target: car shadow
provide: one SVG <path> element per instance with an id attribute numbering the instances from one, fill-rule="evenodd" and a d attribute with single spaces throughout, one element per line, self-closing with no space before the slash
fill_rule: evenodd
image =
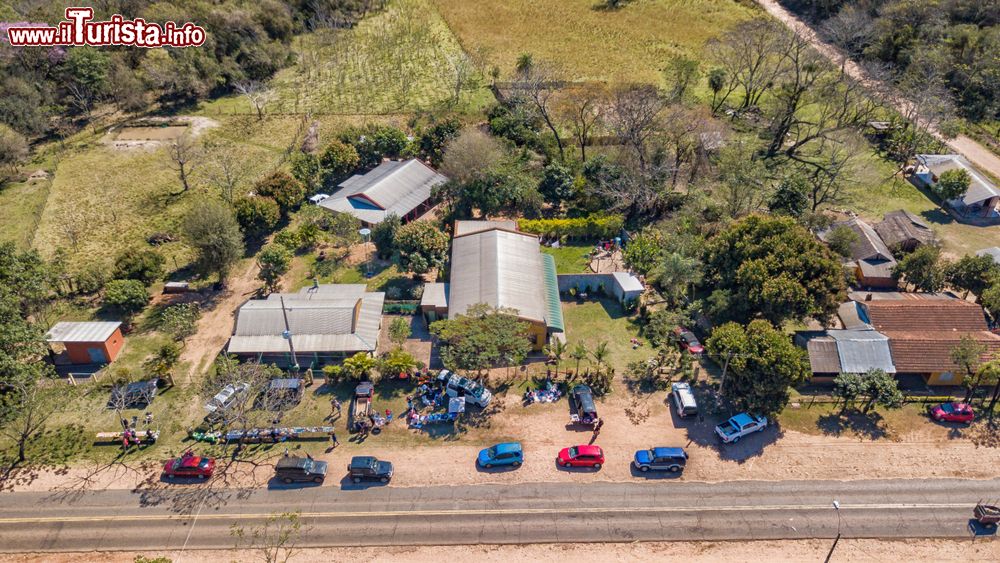
<path id="1" fill-rule="evenodd" d="M 519 469 L 520 466 L 516 467 L 511 465 L 496 466 L 489 468 L 484 467 L 477 462 L 474 462 L 475 468 L 479 473 L 494 474 L 500 474 L 513 472 Z"/>
<path id="2" fill-rule="evenodd" d="M 371 488 L 384 487 L 388 485 L 388 483 L 382 483 L 378 481 L 370 481 L 364 480 L 358 483 L 354 483 L 348 475 L 345 475 L 340 482 L 340 489 L 344 491 L 363 491 Z"/>
<path id="3" fill-rule="evenodd" d="M 647 480 L 677 480 L 683 475 L 683 471 L 674 472 L 666 471 L 651 471 L 643 472 L 636 468 L 635 465 L 630 463 L 630 472 L 633 478 L 641 478 Z"/>
<path id="4" fill-rule="evenodd" d="M 557 461 L 552 461 L 557 469 L 558 470 L 569 473 L 595 473 L 600 471 L 603 467 L 603 465 L 601 469 L 596 469 L 589 467 L 574 467 L 564 466 L 560 465 Z"/>
<path id="5" fill-rule="evenodd" d="M 267 486 L 267 490 L 296 490 L 306 488 L 315 488 L 320 487 L 324 484 L 311 481 L 301 482 L 285 483 L 277 478 L 273 478 L 268 481 Z"/>
<path id="6" fill-rule="evenodd" d="M 684 425 L 690 443 L 717 451 L 720 459 L 742 463 L 761 456 L 766 447 L 775 443 L 783 436 L 783 432 L 778 424 L 772 420 L 764 430 L 745 436 L 735 443 L 723 444 L 714 431 L 715 425 L 729 418 L 727 417 L 699 417 Z"/>
<path id="7" fill-rule="evenodd" d="M 213 478 L 208 478 L 202 479 L 195 477 L 168 477 L 162 474 L 158 477 L 160 482 L 165 484 L 186 485 L 193 485 L 206 483 Z"/>

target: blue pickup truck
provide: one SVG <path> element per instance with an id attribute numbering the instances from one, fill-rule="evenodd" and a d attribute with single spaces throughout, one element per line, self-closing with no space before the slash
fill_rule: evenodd
<path id="1" fill-rule="evenodd" d="M 715 427 L 716 434 L 720 437 L 723 443 L 734 443 L 739 441 L 741 437 L 762 430 L 767 426 L 768 422 L 766 418 L 761 416 L 755 416 L 745 413 L 741 413 L 732 417 L 727 421 Z"/>

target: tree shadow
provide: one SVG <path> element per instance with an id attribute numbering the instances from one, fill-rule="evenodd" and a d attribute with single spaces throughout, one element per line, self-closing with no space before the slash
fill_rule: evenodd
<path id="1" fill-rule="evenodd" d="M 738 442 L 727 444 L 722 443 L 715 431 L 715 425 L 729 418 L 726 416 L 714 417 L 699 415 L 697 419 L 692 419 L 684 425 L 689 441 L 688 445 L 694 444 L 717 451 L 720 459 L 737 462 L 741 464 L 754 458 L 762 455 L 767 446 L 774 444 L 783 437 L 783 431 L 775 421 L 769 419 L 769 424 L 765 429 L 743 437 Z"/>
<path id="2" fill-rule="evenodd" d="M 849 411 L 825 414 L 819 417 L 816 423 L 817 428 L 825 434 L 840 437 L 846 432 L 853 434 L 862 439 L 876 440 L 886 438 L 890 433 L 881 414 L 876 411 L 865 413 L 857 411 Z"/>

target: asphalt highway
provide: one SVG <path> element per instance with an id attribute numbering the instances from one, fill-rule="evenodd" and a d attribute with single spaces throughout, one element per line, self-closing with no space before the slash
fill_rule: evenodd
<path id="1" fill-rule="evenodd" d="M 1000 497 L 1000 481 L 936 480 L 813 481 L 695 483 L 668 479 L 654 479 L 627 483 L 552 483 L 404 488 L 327 483 L 319 487 L 274 487 L 258 489 L 215 489 L 209 483 L 194 485 L 163 485 L 152 489 L 0 494 L 0 551 L 11 552 L 119 550 L 154 550 L 161 552 L 233 547 L 232 524 L 253 528 L 275 513 L 300 510 L 305 530 L 298 546 L 423 545 L 523 543 L 834 538 L 840 532 L 844 538 L 969 538 L 972 508 L 979 499 Z"/>

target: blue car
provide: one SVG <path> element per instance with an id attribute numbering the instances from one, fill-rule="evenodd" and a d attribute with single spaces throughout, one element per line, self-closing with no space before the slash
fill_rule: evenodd
<path id="1" fill-rule="evenodd" d="M 647 472 L 651 470 L 658 471 L 668 471 L 676 473 L 683 470 L 686 464 L 688 457 L 686 453 L 682 448 L 670 447 L 656 447 L 646 450 L 638 450 L 635 454 L 633 463 L 637 470 Z"/>
<path id="2" fill-rule="evenodd" d="M 515 467 L 520 466 L 523 462 L 523 453 L 521 444 L 517 442 L 503 443 L 481 450 L 477 460 L 480 466 L 488 469 L 497 466 L 509 465 Z"/>

